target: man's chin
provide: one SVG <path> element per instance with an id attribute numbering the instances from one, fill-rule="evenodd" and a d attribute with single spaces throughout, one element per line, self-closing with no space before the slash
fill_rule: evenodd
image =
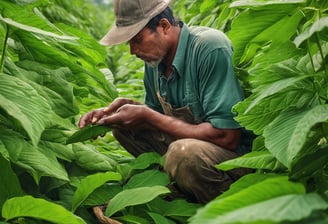
<path id="1" fill-rule="evenodd" d="M 145 62 L 149 67 L 153 67 L 153 68 L 158 66 L 160 63 L 160 61 L 145 61 Z"/>

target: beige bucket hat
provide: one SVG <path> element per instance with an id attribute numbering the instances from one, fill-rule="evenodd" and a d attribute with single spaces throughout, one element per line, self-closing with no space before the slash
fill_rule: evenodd
<path id="1" fill-rule="evenodd" d="M 114 10 L 116 18 L 116 24 L 109 31 L 100 41 L 101 45 L 111 46 L 126 42 L 128 41 L 144 28 L 147 23 L 154 17 L 162 12 L 165 8 L 169 6 L 171 0 L 114 0 Z"/>

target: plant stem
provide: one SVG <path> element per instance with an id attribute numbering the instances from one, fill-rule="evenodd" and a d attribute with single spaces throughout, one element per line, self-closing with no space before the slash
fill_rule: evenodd
<path id="1" fill-rule="evenodd" d="M 325 77 L 327 77 L 328 76 L 327 65 L 325 64 L 325 60 L 322 48 L 320 44 L 320 40 L 317 33 L 315 34 L 316 42 L 316 43 L 318 47 L 322 60 L 323 68 L 325 73 Z M 326 82 L 327 84 L 327 79 L 325 80 Z"/>
<path id="2" fill-rule="evenodd" d="M 6 28 L 6 33 L 3 45 L 3 49 L 1 57 L 0 66 L 0 73 L 4 72 L 3 71 L 5 59 L 6 50 L 8 37 L 9 37 L 9 26 L 5 24 Z"/>

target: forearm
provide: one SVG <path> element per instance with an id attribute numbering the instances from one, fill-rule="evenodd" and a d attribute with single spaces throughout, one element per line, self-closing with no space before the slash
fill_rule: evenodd
<path id="1" fill-rule="evenodd" d="M 145 111 L 145 121 L 150 125 L 157 129 L 169 134 L 177 139 L 186 138 L 193 138 L 202 140 L 210 142 L 220 146 L 227 149 L 234 151 L 238 147 L 240 140 L 240 129 L 221 129 L 215 128 L 208 122 L 197 124 L 190 124 L 176 118 L 159 113 L 148 108 Z"/>

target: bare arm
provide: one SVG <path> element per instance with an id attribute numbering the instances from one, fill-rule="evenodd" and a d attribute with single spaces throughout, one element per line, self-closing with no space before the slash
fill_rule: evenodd
<path id="1" fill-rule="evenodd" d="M 144 124 L 145 123 L 178 139 L 183 138 L 193 138 L 211 142 L 224 148 L 234 151 L 239 145 L 241 133 L 239 129 L 222 129 L 214 128 L 210 123 L 206 122 L 199 124 L 190 124 L 173 117 L 161 114 L 143 105 L 139 105 L 125 104 L 116 110 L 116 112 L 108 116 L 105 116 L 96 123 L 101 124 L 119 126 L 125 127 L 127 128 Z"/>

